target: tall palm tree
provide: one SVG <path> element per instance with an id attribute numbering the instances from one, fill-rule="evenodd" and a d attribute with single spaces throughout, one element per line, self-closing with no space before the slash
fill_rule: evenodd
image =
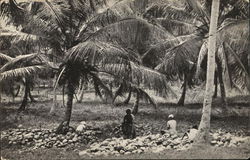
<path id="1" fill-rule="evenodd" d="M 209 18 L 211 6 L 210 1 L 203 1 L 203 2 L 191 0 L 186 0 L 183 6 L 177 8 L 169 5 L 152 5 L 148 10 L 144 17 L 153 20 L 156 24 L 160 24 L 173 34 L 177 36 L 177 40 L 169 41 L 169 40 L 152 47 L 148 52 L 159 60 L 160 62 L 162 58 L 164 62 L 155 68 L 175 79 L 176 75 L 180 77 L 191 77 L 188 83 L 184 80 L 184 84 L 191 84 L 193 76 L 187 76 L 186 73 L 193 75 L 195 73 L 191 66 L 197 64 L 198 56 L 202 54 L 207 43 L 209 24 L 210 19 Z M 250 44 L 246 37 L 248 31 L 247 27 L 243 29 L 244 34 L 236 34 L 233 30 L 229 22 L 229 18 L 233 18 L 238 22 L 249 19 L 248 14 L 249 13 L 248 6 L 249 2 L 239 0 L 237 1 L 223 1 L 220 6 L 219 27 L 218 32 L 220 32 L 218 38 L 222 35 L 231 35 L 228 33 L 233 33 L 234 36 L 237 37 L 238 41 L 234 41 L 229 38 L 220 38 L 220 43 L 218 43 L 217 48 L 218 49 L 221 43 L 226 42 L 237 51 L 236 46 L 241 47 L 246 53 L 247 49 L 245 44 Z M 183 87 L 183 92 L 179 102 L 179 104 L 184 104 L 183 94 L 184 96 L 186 87 Z M 242 24 L 234 23 L 234 25 L 242 29 L 243 28 Z M 182 43 L 175 44 L 179 38 L 181 39 Z M 215 61 L 218 62 L 223 61 L 221 56 L 217 56 L 220 61 Z M 174 72 L 168 69 L 171 65 L 171 68 L 175 68 Z M 244 56 L 244 54 L 237 52 L 240 57 Z M 182 45 L 187 43 L 190 44 L 198 44 L 196 45 Z M 201 37 L 198 39 L 193 37 L 194 33 L 196 37 Z M 232 75 L 237 75 L 237 73 L 233 71 Z M 241 82 L 245 87 L 244 83 L 247 79 Z M 226 51 L 226 55 L 231 54 Z M 187 68 L 192 69 L 188 72 Z M 241 77 L 237 76 L 238 80 Z M 237 61 L 235 58 L 233 61 Z M 216 64 L 220 66 L 220 63 Z M 219 82 L 223 84 L 223 81 Z M 186 71 L 183 71 L 184 68 Z M 244 41 L 244 43 L 240 42 Z"/>
<path id="2" fill-rule="evenodd" d="M 208 53 L 207 72 L 206 87 L 203 105 L 202 116 L 198 132 L 196 138 L 196 143 L 208 143 L 209 141 L 210 122 L 211 112 L 213 89 L 211 86 L 213 85 L 214 81 L 215 67 L 215 63 L 216 41 L 217 37 L 216 36 L 219 13 L 220 0 L 213 0 L 212 4 L 211 17 L 210 27 L 209 31 L 208 46 Z"/>

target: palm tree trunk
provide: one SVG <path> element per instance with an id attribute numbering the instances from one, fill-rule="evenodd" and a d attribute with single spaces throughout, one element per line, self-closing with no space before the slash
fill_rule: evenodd
<path id="1" fill-rule="evenodd" d="M 248 54 L 248 76 L 246 81 L 247 83 L 247 88 L 250 94 L 250 54 Z"/>
<path id="2" fill-rule="evenodd" d="M 213 96 L 213 98 L 217 98 L 218 86 L 217 73 L 215 71 L 215 77 L 214 82 L 215 88 Z"/>
<path id="3" fill-rule="evenodd" d="M 212 103 L 213 89 L 211 86 L 213 86 L 214 82 L 215 65 L 215 61 L 216 41 L 216 37 L 218 18 L 219 14 L 219 10 L 220 0 L 213 0 L 212 2 L 211 19 L 209 32 L 208 49 L 208 57 L 207 70 L 206 87 L 202 113 L 201 121 L 200 123 L 198 132 L 195 140 L 196 144 L 208 144 L 209 142 L 210 120 L 211 116 L 211 107 Z"/>
<path id="4" fill-rule="evenodd" d="M 30 88 L 28 94 L 31 101 L 32 102 L 36 102 L 36 101 L 32 95 L 31 92 Z"/>
<path id="5" fill-rule="evenodd" d="M 182 86 L 183 88 L 182 94 L 177 104 L 181 106 L 184 106 L 186 92 L 187 82 L 187 77 L 185 73 L 184 77 L 184 81 Z"/>
<path id="6" fill-rule="evenodd" d="M 25 91 L 21 105 L 18 110 L 21 111 L 25 110 L 25 108 L 28 102 L 29 87 L 29 84 L 27 80 L 25 80 Z"/>
<path id="7" fill-rule="evenodd" d="M 250 76 L 250 54 L 248 54 L 248 73 Z"/>
<path id="8" fill-rule="evenodd" d="M 59 78 L 58 79 L 55 75 L 54 82 L 53 97 L 53 105 L 51 107 L 49 114 L 53 115 L 55 113 L 55 109 L 58 108 L 58 104 L 59 105 L 57 101 L 57 95 L 56 90 L 59 79 Z M 64 70 L 64 68 L 59 75 L 58 77 L 59 77 L 61 76 Z"/>
<path id="9" fill-rule="evenodd" d="M 71 118 L 72 107 L 74 94 L 74 87 L 72 83 L 70 82 L 68 82 L 67 91 L 68 91 L 67 96 L 67 101 L 65 113 L 64 121 L 65 123 L 66 121 L 68 126 Z"/>
<path id="10" fill-rule="evenodd" d="M 19 84 L 17 91 L 15 95 L 16 98 L 20 92 L 21 87 L 20 86 Z"/>
<path id="11" fill-rule="evenodd" d="M 128 104 L 131 98 L 132 92 L 130 88 L 128 95 L 128 96 L 123 103 L 124 104 Z"/>
<path id="12" fill-rule="evenodd" d="M 122 82 L 119 87 L 115 93 L 114 98 L 113 97 L 112 103 L 114 103 L 119 94 L 119 92 L 121 92 L 124 86 L 124 84 Z"/>
<path id="13" fill-rule="evenodd" d="M 138 91 L 137 90 L 136 94 L 136 98 L 135 102 L 133 106 L 133 110 L 132 112 L 135 116 L 138 112 L 138 110 L 140 95 Z"/>
<path id="14" fill-rule="evenodd" d="M 82 89 L 81 87 L 79 98 L 78 103 L 81 103 L 83 99 L 84 91 L 84 87 L 82 85 Z"/>
<path id="15" fill-rule="evenodd" d="M 222 102 L 224 108 L 228 108 L 227 107 L 226 95 L 225 88 L 223 80 L 223 76 L 222 73 L 223 75 L 222 71 L 223 73 L 221 63 L 218 62 L 218 66 L 217 64 L 218 68 L 218 76 L 220 87 L 221 94 Z"/>

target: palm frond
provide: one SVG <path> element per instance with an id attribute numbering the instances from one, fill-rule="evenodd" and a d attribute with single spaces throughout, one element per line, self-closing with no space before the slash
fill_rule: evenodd
<path id="1" fill-rule="evenodd" d="M 156 91 L 162 95 L 162 94 L 167 93 L 170 87 L 167 84 L 166 77 L 162 74 L 152 69 L 139 65 L 136 64 L 132 62 L 130 62 L 131 72 L 131 82 L 134 84 L 142 84 L 146 87 L 154 89 Z"/>
<path id="2" fill-rule="evenodd" d="M 247 51 L 250 44 L 249 37 L 249 19 L 247 20 L 242 20 L 229 19 L 225 20 L 218 32 L 218 39 L 223 42 L 227 42 L 232 48 L 236 53 Z"/>
<path id="3" fill-rule="evenodd" d="M 153 98 L 145 91 L 141 88 L 137 86 L 133 86 L 133 84 L 131 87 L 133 92 L 138 92 L 140 96 L 140 98 L 141 98 L 146 101 L 153 105 L 156 109 L 157 108 L 157 104 Z"/>
<path id="4" fill-rule="evenodd" d="M 146 21 L 142 19 L 136 18 L 128 18 L 102 28 L 89 36 L 88 39 L 94 40 L 98 40 L 104 42 L 109 42 L 114 44 L 118 44 L 124 48 L 128 48 L 136 52 L 141 54 L 148 50 L 150 45 L 153 45 L 167 39 L 173 39 L 174 37 L 173 35 L 169 33 L 163 28 L 156 25 L 151 24 Z"/>
<path id="5" fill-rule="evenodd" d="M 203 38 L 199 36 L 194 36 L 194 37 L 182 43 L 177 46 L 173 47 L 166 51 L 167 52 L 162 62 L 155 69 L 166 75 L 168 79 L 172 79 L 177 77 L 175 76 L 181 76 L 185 73 L 190 72 L 190 70 L 195 63 L 196 63 L 201 46 L 203 43 Z"/>
<path id="6" fill-rule="evenodd" d="M 236 53 L 228 43 L 225 43 L 225 50 L 228 54 L 228 61 L 230 73 L 231 78 L 232 76 L 232 81 L 243 89 L 249 87 L 248 85 L 250 74 L 249 75 L 248 70 L 246 67 L 248 66 L 247 57 L 248 52 L 243 52 L 239 54 Z"/>
<path id="7" fill-rule="evenodd" d="M 186 0 L 186 6 L 187 4 L 186 8 L 188 12 L 189 11 L 191 14 L 196 15 L 202 20 L 203 24 L 208 24 L 210 19 L 210 15 L 208 11 L 201 5 L 200 1 L 194 0 Z"/>
<path id="8" fill-rule="evenodd" d="M 8 62 L 14 59 L 12 58 L 14 57 L 11 57 L 3 53 L 0 53 L 0 59 L 2 60 L 6 60 Z"/>
<path id="9" fill-rule="evenodd" d="M 101 68 L 98 70 L 101 72 L 107 73 L 113 76 L 117 82 L 121 84 L 124 83 L 128 86 L 133 85 L 138 85 L 140 84 L 147 88 L 155 90 L 160 95 L 164 96 L 170 93 L 173 93 L 171 88 L 167 83 L 166 76 L 152 69 L 142 66 L 130 61 L 131 62 L 126 63 L 116 64 L 107 64 L 105 65 Z"/>
<path id="10" fill-rule="evenodd" d="M 33 54 L 21 55 L 16 57 L 4 65 L 0 68 L 0 73 L 4 73 L 3 72 L 8 70 L 12 68 L 14 66 L 18 64 L 27 62 L 32 60 L 39 54 L 35 53 L 37 54 Z"/>
<path id="11" fill-rule="evenodd" d="M 101 87 L 105 92 L 105 94 L 111 98 L 113 97 L 112 91 L 109 90 L 109 89 L 102 81 L 96 73 L 90 73 L 91 76 L 96 87 L 94 88 L 97 88 L 97 91 L 96 91 L 101 98 L 100 90 L 99 92 L 99 87 Z"/>
<path id="12" fill-rule="evenodd" d="M 19 6 L 18 5 L 16 1 L 14 0 L 9 0 L 9 8 L 10 14 L 13 18 L 13 20 L 14 24 L 18 26 L 19 25 L 24 23 L 25 21 L 25 13 L 24 9 Z"/>
<path id="13" fill-rule="evenodd" d="M 165 18 L 158 18 L 157 17 L 156 22 L 162 26 L 168 31 L 174 35 L 176 36 L 187 35 L 192 34 L 198 31 L 197 29 L 200 28 L 195 25 L 190 23 L 185 22 L 171 19 Z"/>
<path id="14" fill-rule="evenodd" d="M 141 1 L 135 0 L 124 0 L 116 2 L 113 6 L 112 4 L 112 6 L 99 11 L 101 13 L 99 13 L 90 19 L 87 23 L 83 25 L 79 33 L 78 37 L 82 37 L 87 32 L 94 32 L 96 29 L 96 27 L 101 28 L 107 26 L 111 24 L 119 21 L 126 18 L 131 17 L 129 18 L 136 17 L 137 17 L 137 14 L 141 14 L 143 12 L 143 8 L 145 8 L 146 2 L 145 0 Z"/>
<path id="15" fill-rule="evenodd" d="M 0 37 L 8 37 L 12 39 L 12 43 L 16 44 L 22 41 L 25 41 L 29 43 L 37 43 L 39 42 L 41 37 L 40 37 L 36 35 L 23 32 L 16 30 L 8 30 L 7 28 L 5 29 L 0 29 Z"/>
<path id="16" fill-rule="evenodd" d="M 202 64 L 204 63 L 205 56 L 207 55 L 208 51 L 207 45 L 207 41 L 205 41 L 202 45 L 199 53 L 196 69 L 196 73 L 195 77 L 198 79 L 203 71 L 203 69 L 206 69 L 204 68 L 203 68 Z"/>
<path id="17" fill-rule="evenodd" d="M 235 1 L 230 1 L 230 4 L 232 8 L 229 12 L 226 13 L 225 18 L 232 18 L 241 19 L 245 19 L 249 18 L 249 1 L 247 0 L 233 0 Z"/>
<path id="18" fill-rule="evenodd" d="M 38 73 L 44 70 L 45 68 L 46 70 L 46 67 L 42 65 L 34 65 L 32 66 L 27 66 L 23 67 L 10 70 L 6 71 L 0 73 L 0 78 L 1 76 L 0 81 L 2 81 L 12 79 L 14 78 L 21 77 L 33 76 L 33 75 Z"/>
<path id="19" fill-rule="evenodd" d="M 180 43 L 185 41 L 193 37 L 195 35 L 188 35 L 186 36 L 179 36 L 173 39 L 167 40 L 162 42 L 155 45 L 152 45 L 149 50 L 144 53 L 142 57 L 141 57 L 143 61 L 143 64 L 149 67 L 155 67 L 161 62 L 165 55 L 167 50 L 180 44 Z"/>
<path id="20" fill-rule="evenodd" d="M 43 38 L 44 39 L 46 39 L 46 41 L 51 40 L 59 42 L 62 42 L 64 37 L 63 36 L 59 27 L 57 24 L 49 22 L 49 21 L 44 20 L 40 18 L 36 15 L 32 16 L 30 16 L 27 24 L 25 24 L 25 28 L 29 29 L 31 30 L 31 34 L 33 34 Z"/>
<path id="21" fill-rule="evenodd" d="M 96 41 L 89 41 L 81 43 L 69 50 L 68 54 L 66 56 L 65 60 L 68 61 L 77 62 L 75 61 L 82 63 L 86 63 L 86 62 L 93 65 L 97 65 L 101 62 L 105 63 L 117 61 L 117 59 L 122 58 L 126 59 L 127 57 L 128 59 L 128 55 L 126 51 L 114 45 L 107 43 L 100 42 Z"/>
<path id="22" fill-rule="evenodd" d="M 63 28 L 65 28 L 65 24 L 67 27 L 68 21 L 68 17 L 64 13 L 68 11 L 69 11 L 69 7 L 68 4 L 64 3 L 61 3 L 59 4 L 54 1 L 50 1 L 46 0 L 42 2 L 41 8 L 39 8 L 37 15 L 40 18 L 51 23 L 57 24 L 59 26 Z"/>
<path id="23" fill-rule="evenodd" d="M 197 26 L 202 23 L 196 20 L 199 20 L 197 16 L 193 15 L 190 13 L 184 8 L 175 7 L 168 4 L 162 5 L 163 4 L 158 4 L 156 3 L 149 7 L 144 15 L 147 19 L 158 18 L 165 18 L 173 20 L 180 22 L 184 22 L 186 23 L 193 24 L 196 26 Z"/>

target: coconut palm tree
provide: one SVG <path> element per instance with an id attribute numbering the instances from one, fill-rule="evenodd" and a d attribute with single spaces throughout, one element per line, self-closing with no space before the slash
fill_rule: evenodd
<path id="1" fill-rule="evenodd" d="M 209 141 L 210 122 L 212 101 L 213 91 L 214 90 L 210 87 L 213 85 L 214 81 L 215 67 L 215 63 L 216 41 L 217 37 L 216 36 L 218 19 L 219 17 L 219 11 L 220 1 L 218 0 L 213 0 L 212 5 L 211 15 L 211 19 L 209 33 L 208 46 L 207 71 L 206 88 L 204 100 L 203 105 L 202 117 L 201 120 L 196 138 L 196 143 L 208 143 Z"/>
<path id="2" fill-rule="evenodd" d="M 161 27 L 144 20 L 142 16 L 145 11 L 145 6 L 147 5 L 147 1 L 143 1 L 135 0 L 131 1 L 125 0 L 116 3 L 110 7 L 104 10 L 89 20 L 87 24 L 83 26 L 78 36 L 80 40 L 84 41 L 89 39 L 89 35 L 92 39 L 96 39 L 110 43 L 114 43 L 118 44 L 126 50 L 136 59 L 136 63 L 145 66 L 152 68 L 149 64 L 152 63 L 152 59 L 143 62 L 143 55 L 152 45 L 162 41 L 171 38 L 175 37 Z M 129 84 L 126 84 L 122 81 L 114 96 L 114 101 L 117 96 L 123 95 L 124 92 L 129 92 L 129 96 L 125 101 L 127 103 L 131 96 L 131 92 Z M 139 101 L 137 100 L 134 106 L 134 113 L 136 113 L 137 108 Z M 135 89 L 134 91 L 138 100 L 140 97 Z M 125 79 L 129 79 L 130 75 L 126 75 Z M 97 26 L 98 30 L 95 32 Z"/>
<path id="3" fill-rule="evenodd" d="M 177 40 L 169 41 L 169 40 L 152 47 L 148 52 L 159 60 L 163 59 L 162 63 L 156 67 L 156 69 L 172 77 L 176 78 L 176 76 L 181 77 L 190 77 L 189 82 L 184 81 L 184 86 L 187 84 L 192 84 L 192 78 L 195 72 L 192 66 L 197 63 L 199 55 L 206 50 L 207 37 L 209 26 L 209 18 L 211 6 L 210 1 L 202 1 L 205 3 L 199 3 L 201 1 L 187 0 L 185 4 L 178 8 L 167 5 L 154 5 L 150 6 L 145 15 L 145 17 L 153 21 L 157 24 L 160 24 L 166 28 L 170 32 L 177 36 Z M 249 44 L 246 37 L 248 32 L 246 24 L 244 30 L 242 23 L 233 23 L 236 25 L 243 30 L 243 34 L 234 34 L 233 27 L 229 27 L 232 23 L 228 23 L 230 18 L 235 18 L 235 21 L 245 20 L 249 19 L 248 14 L 248 2 L 241 0 L 236 1 L 222 1 L 220 8 L 219 24 L 218 37 L 220 40 L 217 46 L 217 50 L 221 43 L 227 42 L 232 47 L 239 47 L 246 52 L 245 44 Z M 226 33 L 232 33 L 240 41 L 235 41 L 227 37 L 223 39 L 221 36 L 226 37 Z M 184 96 L 186 91 L 186 87 L 183 87 L 183 92 L 178 104 L 184 104 Z M 223 94 L 223 81 L 220 80 L 222 75 L 221 73 L 218 75 L 221 85 L 222 96 L 225 95 L 225 91 Z M 182 43 L 175 44 L 178 39 L 182 39 Z M 222 59 L 217 61 L 217 66 L 221 65 Z M 237 53 L 240 57 L 244 55 L 243 52 Z M 243 87 L 247 80 L 247 79 L 241 82 Z M 232 73 L 232 75 L 237 75 L 237 73 Z M 175 70 L 170 70 L 169 68 L 173 68 Z M 193 75 L 191 76 L 187 76 L 186 74 Z M 217 56 L 218 58 L 222 58 L 221 56 Z M 227 52 L 226 55 L 231 54 Z M 237 61 L 235 58 L 233 61 Z M 240 42 L 244 41 L 244 43 Z"/>

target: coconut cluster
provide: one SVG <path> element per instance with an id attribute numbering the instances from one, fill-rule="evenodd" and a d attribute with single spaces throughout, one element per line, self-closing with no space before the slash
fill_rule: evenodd
<path id="1" fill-rule="evenodd" d="M 57 134 L 56 135 L 55 130 L 43 129 L 12 129 L 4 131 L 1 134 L 1 140 L 6 139 L 10 145 L 20 145 L 33 147 L 33 149 L 42 148 L 49 148 L 56 147 L 58 148 L 80 144 L 85 144 L 92 143 L 98 140 L 98 135 L 102 134 L 102 131 L 101 131 L 97 129 L 87 129 L 81 132 L 74 132 L 73 130 L 69 130 L 65 135 L 61 134 Z"/>
<path id="2" fill-rule="evenodd" d="M 94 143 L 87 149 L 80 152 L 79 153 L 80 156 L 91 156 L 89 157 L 98 156 L 104 156 L 113 155 L 117 156 L 123 154 L 140 154 L 146 152 L 152 152 L 156 153 L 161 152 L 168 149 L 180 150 L 184 150 L 189 149 L 193 141 L 188 139 L 188 137 L 183 138 L 177 135 L 171 135 L 167 133 L 163 135 L 159 134 L 152 134 L 138 137 L 134 139 L 113 138 L 109 138 L 104 141 L 100 143 Z M 211 144 L 217 147 L 235 147 L 246 141 L 249 137 L 238 136 L 225 132 L 217 131 L 211 134 L 212 139 Z"/>

